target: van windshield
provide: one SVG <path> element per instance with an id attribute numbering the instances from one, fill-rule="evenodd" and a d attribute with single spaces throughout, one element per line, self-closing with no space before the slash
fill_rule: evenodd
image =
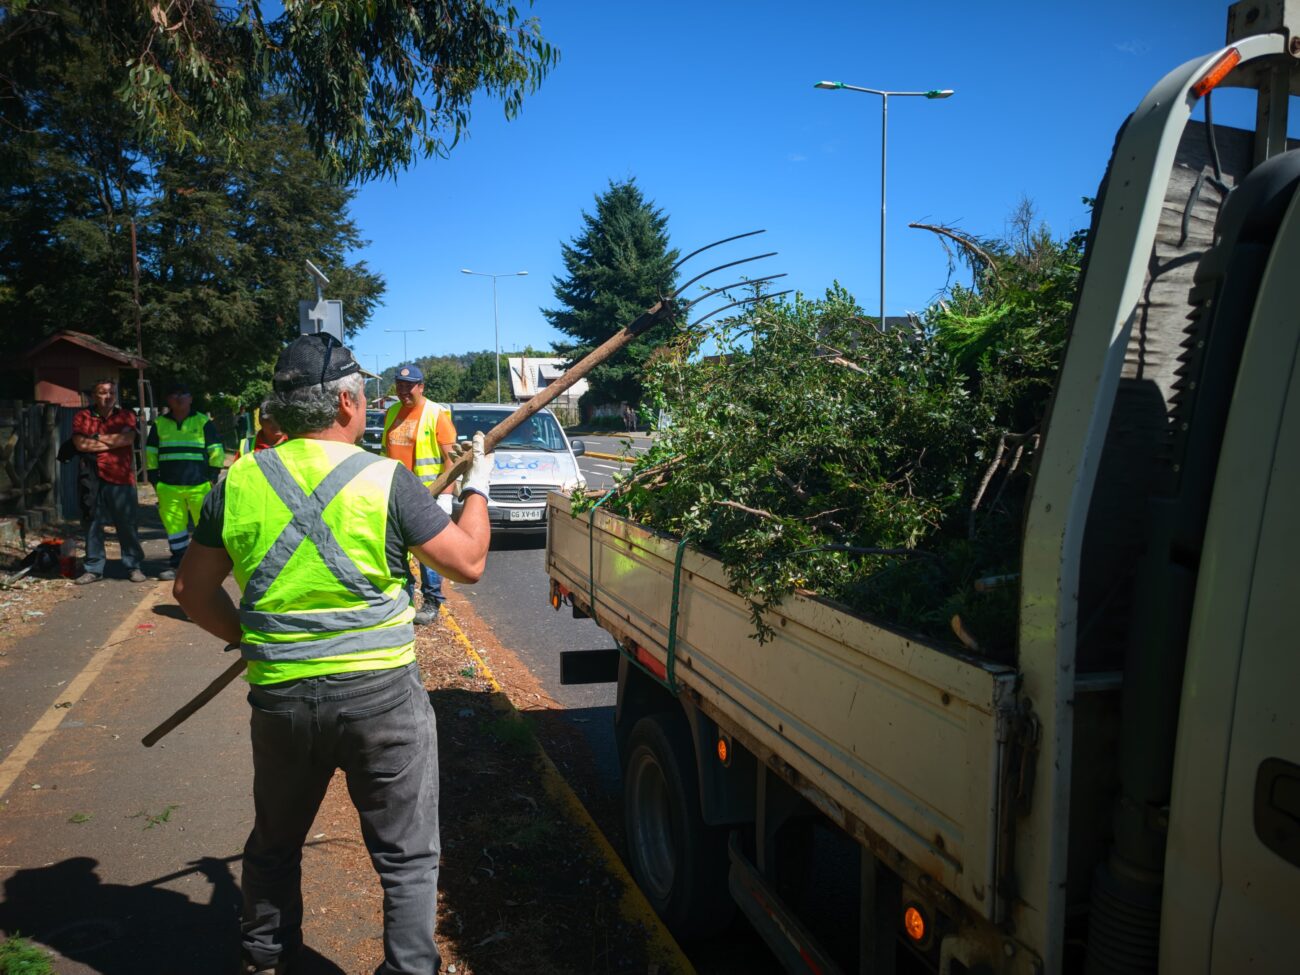
<path id="1" fill-rule="evenodd" d="M 507 448 L 552 451 L 565 451 L 567 447 L 558 423 L 551 414 L 537 414 L 523 422 L 499 444 L 498 448 Z M 482 409 L 456 409 L 451 412 L 458 440 L 469 440 L 479 431 L 486 433 L 511 414 L 507 411 Z"/>

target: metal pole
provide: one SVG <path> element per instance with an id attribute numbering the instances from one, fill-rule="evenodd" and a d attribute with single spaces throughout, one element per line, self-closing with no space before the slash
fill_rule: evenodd
<path id="1" fill-rule="evenodd" d="M 496 403 L 501 404 L 500 349 L 498 301 L 497 296 L 497 275 L 492 275 L 494 303 L 494 321 L 496 381 Z"/>
<path id="2" fill-rule="evenodd" d="M 881 206 L 880 229 L 880 319 L 879 326 L 883 331 L 886 327 L 885 310 L 886 276 L 886 160 L 888 93 L 882 93 L 882 149 L 881 172 Z"/>

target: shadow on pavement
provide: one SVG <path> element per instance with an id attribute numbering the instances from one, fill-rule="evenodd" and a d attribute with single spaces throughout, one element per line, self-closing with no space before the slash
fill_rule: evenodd
<path id="1" fill-rule="evenodd" d="M 97 874 L 98 860 L 76 856 L 45 867 L 19 870 L 4 882 L 4 900 L 0 905 L 0 930 L 57 951 L 63 957 L 104 975 L 228 975 L 237 969 L 239 891 L 226 860 L 205 857 L 172 874 L 136 885 L 105 884 Z M 158 886 L 191 873 L 201 874 L 212 884 L 208 903 L 196 903 L 181 893 Z M 307 948 L 302 961 L 302 975 L 345 975 L 337 966 Z"/>

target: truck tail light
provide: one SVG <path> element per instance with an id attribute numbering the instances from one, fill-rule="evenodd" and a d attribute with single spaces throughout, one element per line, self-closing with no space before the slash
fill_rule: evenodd
<path id="1" fill-rule="evenodd" d="M 908 904 L 905 909 L 903 915 L 903 924 L 904 932 L 913 943 L 919 945 L 925 941 L 929 933 L 927 920 L 921 909 L 916 904 Z"/>
<path id="2" fill-rule="evenodd" d="M 730 742 L 727 736 L 720 734 L 717 740 L 716 752 L 719 762 L 725 767 L 729 766 L 731 758 L 731 753 Z"/>

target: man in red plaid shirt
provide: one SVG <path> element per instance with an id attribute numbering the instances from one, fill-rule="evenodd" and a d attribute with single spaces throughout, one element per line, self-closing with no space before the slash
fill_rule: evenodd
<path id="1" fill-rule="evenodd" d="M 73 445 L 79 452 L 94 454 L 99 480 L 93 517 L 87 533 L 84 573 L 74 581 L 80 585 L 96 582 L 102 577 L 106 563 L 104 528 L 109 522 L 115 526 L 123 565 L 131 582 L 140 583 L 146 578 L 141 568 L 144 555 L 137 531 L 137 495 L 132 451 L 137 435 L 137 422 L 134 413 L 116 406 L 117 388 L 115 380 L 104 379 L 93 386 L 93 406 L 79 411 L 73 418 Z"/>

